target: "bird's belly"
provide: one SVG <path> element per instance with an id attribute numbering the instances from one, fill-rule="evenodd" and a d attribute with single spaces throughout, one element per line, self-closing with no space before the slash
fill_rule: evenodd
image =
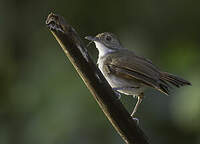
<path id="1" fill-rule="evenodd" d="M 108 82 L 111 86 L 113 88 L 118 89 L 117 91 L 124 94 L 129 95 L 138 95 L 143 92 L 144 89 L 142 85 L 136 82 L 132 81 L 131 81 L 117 77 L 113 75 L 110 75 L 105 77 Z"/>
<path id="2" fill-rule="evenodd" d="M 131 95 L 136 96 L 140 94 L 144 91 L 144 85 L 141 85 L 138 81 L 123 79 L 125 78 L 121 78 L 111 74 L 107 74 L 104 70 L 103 65 L 103 60 L 102 62 L 99 58 L 98 61 L 98 66 L 101 71 L 108 82 L 112 88 L 118 89 L 120 90 L 116 90 L 119 92 L 127 95 Z"/>

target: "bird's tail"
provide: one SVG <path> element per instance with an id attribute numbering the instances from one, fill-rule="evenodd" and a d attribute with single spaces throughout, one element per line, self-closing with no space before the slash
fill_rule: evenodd
<path id="1" fill-rule="evenodd" d="M 174 75 L 166 72 L 162 72 L 161 80 L 166 81 L 170 83 L 179 88 L 179 87 L 187 85 L 191 85 L 191 83 L 189 81 L 185 80 L 182 78 Z"/>

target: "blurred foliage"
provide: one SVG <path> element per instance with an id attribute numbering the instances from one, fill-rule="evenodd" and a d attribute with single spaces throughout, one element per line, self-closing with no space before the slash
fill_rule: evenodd
<path id="1" fill-rule="evenodd" d="M 59 144 L 94 144 L 110 143 L 121 144 L 123 142 L 105 117 L 86 87 L 56 41 L 46 27 L 44 23 L 47 15 L 51 11 L 61 14 L 71 23 L 83 39 L 85 35 L 94 35 L 101 32 L 109 31 L 117 34 L 121 40 L 124 46 L 133 50 L 138 54 L 149 58 L 162 69 L 181 76 L 192 82 L 192 86 L 179 89 L 174 89 L 171 96 L 167 97 L 154 90 L 146 90 L 146 97 L 137 114 L 141 125 L 153 144 L 172 144 L 179 143 L 186 144 L 191 143 L 196 144 L 200 144 L 200 95 L 198 91 L 200 84 L 200 43 L 199 39 L 200 29 L 200 17 L 199 1 L 173 0 L 164 1 L 154 0 L 130 1 L 124 0 L 115 1 L 73 0 L 62 0 L 58 1 L 54 0 L 35 1 L 25 0 L 0 0 L 0 128 L 0 144 Z M 124 96 L 121 100 L 130 112 L 137 101 L 131 97 Z M 93 45 L 88 49 L 95 62 L 96 60 L 97 52 Z"/>

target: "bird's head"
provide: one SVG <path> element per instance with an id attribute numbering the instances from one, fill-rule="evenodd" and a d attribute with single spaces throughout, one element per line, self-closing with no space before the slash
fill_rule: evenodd
<path id="1" fill-rule="evenodd" d="M 107 52 L 111 51 L 115 51 L 123 48 L 119 40 L 115 34 L 109 32 L 106 32 L 98 34 L 95 36 L 87 36 L 84 38 L 90 41 L 95 43 L 97 50 L 98 48 L 99 53 L 103 53 L 105 54 Z"/>

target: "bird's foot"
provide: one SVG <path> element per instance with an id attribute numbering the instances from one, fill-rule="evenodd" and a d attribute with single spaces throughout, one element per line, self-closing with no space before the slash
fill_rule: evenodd
<path id="1" fill-rule="evenodd" d="M 132 117 L 132 119 L 137 123 L 135 124 L 139 125 L 139 119 L 135 117 Z"/>
<path id="2" fill-rule="evenodd" d="M 123 90 L 126 88 L 124 87 L 117 87 L 113 88 L 114 91 Z"/>
<path id="3" fill-rule="evenodd" d="M 120 92 L 117 91 L 113 89 L 118 99 L 120 100 L 121 96 Z"/>

